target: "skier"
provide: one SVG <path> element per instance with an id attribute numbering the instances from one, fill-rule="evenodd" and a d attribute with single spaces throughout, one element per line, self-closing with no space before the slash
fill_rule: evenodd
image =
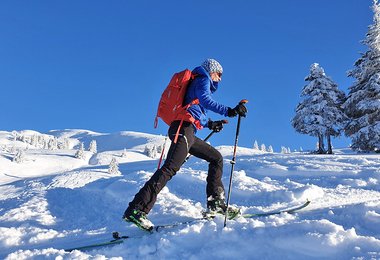
<path id="1" fill-rule="evenodd" d="M 178 128 L 180 127 L 177 141 L 172 143 L 168 152 L 167 158 L 161 168 L 156 171 L 135 196 L 124 213 L 123 218 L 125 221 L 134 223 L 139 227 L 146 230 L 150 230 L 153 226 L 152 222 L 148 220 L 147 215 L 152 208 L 156 200 L 158 194 L 181 167 L 189 153 L 197 157 L 205 160 L 209 163 L 206 192 L 207 196 L 207 205 L 208 213 L 213 214 L 219 213 L 225 215 L 227 208 L 225 201 L 225 193 L 223 184 L 221 180 L 223 168 L 223 158 L 219 151 L 207 143 L 195 136 L 198 127 L 194 123 L 176 120 L 172 122 L 168 131 L 169 138 L 173 141 L 176 135 Z M 240 103 L 234 108 L 228 107 L 213 100 L 212 95 L 218 88 L 218 84 L 221 80 L 223 69 L 219 62 L 213 59 L 206 59 L 201 65 L 192 71 L 196 76 L 189 84 L 185 97 L 185 105 L 195 99 L 199 98 L 199 104 L 193 105 L 187 110 L 198 124 L 216 132 L 222 131 L 223 125 L 223 120 L 215 121 L 207 120 L 207 111 L 210 110 L 223 116 L 234 117 L 238 115 L 245 117 L 247 110 L 244 104 Z M 227 213 L 233 215 L 237 214 L 238 209 L 229 208 Z"/>

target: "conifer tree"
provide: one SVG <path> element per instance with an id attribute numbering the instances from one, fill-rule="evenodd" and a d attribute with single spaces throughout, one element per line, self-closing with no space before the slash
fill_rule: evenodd
<path id="1" fill-rule="evenodd" d="M 310 73 L 304 80 L 309 82 L 303 89 L 301 95 L 303 99 L 298 105 L 296 109 L 296 114 L 292 121 L 293 126 L 297 132 L 318 137 L 318 142 L 319 146 L 316 153 L 325 153 L 324 140 L 324 136 L 327 136 L 328 146 L 328 152 L 332 154 L 332 149 L 330 136 L 339 136 L 343 129 L 346 121 L 346 117 L 341 106 L 345 100 L 345 93 L 338 89 L 337 84 L 332 81 L 331 78 L 326 75 L 322 67 L 320 67 L 318 63 L 313 63 L 310 68 Z"/>
<path id="2" fill-rule="evenodd" d="M 63 149 L 70 149 L 70 142 L 68 138 L 64 138 L 64 142 L 63 140 L 64 144 L 64 146 L 65 148 Z"/>
<path id="3" fill-rule="evenodd" d="M 258 150 L 259 150 L 259 146 L 257 140 L 255 140 L 253 147 L 253 149 Z"/>
<path id="4" fill-rule="evenodd" d="M 12 134 L 12 138 L 14 142 L 15 141 L 17 140 L 19 135 L 17 131 L 13 130 L 11 134 Z"/>
<path id="5" fill-rule="evenodd" d="M 84 150 L 84 146 L 83 142 L 81 142 L 80 147 L 77 151 L 75 155 L 75 158 L 82 159 L 86 158 L 85 157 Z"/>
<path id="6" fill-rule="evenodd" d="M 38 147 L 38 137 L 35 133 L 31 138 L 31 145 L 35 147 Z"/>
<path id="7" fill-rule="evenodd" d="M 92 140 L 90 143 L 89 147 L 89 151 L 93 153 L 97 153 L 97 144 L 95 140 Z"/>
<path id="8" fill-rule="evenodd" d="M 352 148 L 356 150 L 367 151 L 380 151 L 380 6 L 377 0 L 373 0 L 373 8 L 374 16 L 372 25 L 370 25 L 366 37 L 362 42 L 369 48 L 354 64 L 355 68 L 348 72 L 348 76 L 355 79 L 353 86 L 350 87 L 348 97 L 343 106 L 347 115 L 351 119 L 345 128 L 345 134 L 351 138 L 352 142 Z"/>
<path id="9" fill-rule="evenodd" d="M 288 153 L 288 149 L 286 147 L 282 146 L 281 147 L 281 153 L 283 154 L 287 154 Z"/>
<path id="10" fill-rule="evenodd" d="M 17 163 L 21 163 L 24 162 L 25 158 L 25 154 L 23 150 L 18 150 L 14 157 L 13 156 L 13 160 L 12 161 Z"/>
<path id="11" fill-rule="evenodd" d="M 152 158 L 155 158 L 157 155 L 157 149 L 155 145 L 151 146 L 147 145 L 145 146 L 144 155 L 145 153 L 148 157 Z"/>
<path id="12" fill-rule="evenodd" d="M 109 165 L 108 172 L 109 174 L 114 175 L 119 175 L 121 174 L 119 170 L 119 166 L 117 160 L 113 157 Z"/>
<path id="13" fill-rule="evenodd" d="M 51 150 L 56 150 L 58 146 L 58 142 L 57 138 L 53 137 L 55 138 L 51 138 L 48 142 L 48 149 Z"/>

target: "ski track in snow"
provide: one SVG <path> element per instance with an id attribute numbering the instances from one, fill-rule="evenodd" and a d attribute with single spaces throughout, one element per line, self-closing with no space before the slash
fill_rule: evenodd
<path id="1" fill-rule="evenodd" d="M 233 180 L 231 203 L 240 207 L 245 214 L 277 210 L 301 204 L 309 198 L 311 205 L 296 214 L 286 214 L 250 219 L 239 218 L 228 222 L 227 228 L 223 228 L 223 218 L 219 217 L 211 221 L 201 221 L 151 234 L 147 234 L 120 219 L 129 201 L 155 170 L 158 161 L 143 155 L 145 145 L 161 145 L 165 137 L 133 132 L 102 134 L 84 130 L 49 131 L 45 136 L 70 138 L 73 147 L 84 141 L 86 148 L 91 140 L 97 140 L 98 152 L 94 155 L 86 151 L 86 158 L 82 160 L 74 158 L 75 149 L 52 151 L 30 147 L 26 152 L 26 161 L 18 164 L 11 161 L 13 155 L 8 148 L 26 148 L 26 143 L 13 141 L 9 132 L 0 132 L 0 259 L 225 259 L 229 258 L 240 259 L 380 259 L 380 155 L 351 153 L 348 149 L 337 150 L 336 155 L 312 155 L 299 153 L 287 154 L 267 153 L 239 147 Z M 162 191 L 149 217 L 155 224 L 167 224 L 199 217 L 206 204 L 205 194 L 208 163 L 192 157 Z M 110 240 L 112 231 L 118 231 L 123 235 L 135 236 L 122 244 L 83 252 L 78 251 L 66 252 L 62 249 Z M 231 166 L 232 146 L 219 146 L 219 150 L 225 158 L 223 181 L 227 190 Z M 108 165 L 113 156 L 118 159 L 121 175 L 109 175 Z M 127 157 L 120 157 L 125 147 L 127 152 Z M 24 134 L 37 134 L 25 130 Z"/>

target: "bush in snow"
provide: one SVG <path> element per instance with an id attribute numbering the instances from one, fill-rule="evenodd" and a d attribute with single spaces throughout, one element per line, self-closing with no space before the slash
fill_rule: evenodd
<path id="1" fill-rule="evenodd" d="M 84 144 L 82 143 L 81 142 L 80 147 L 77 151 L 75 155 L 75 158 L 82 159 L 86 158 L 85 157 L 84 150 Z"/>
<path id="2" fill-rule="evenodd" d="M 109 174 L 114 175 L 119 175 L 121 174 L 119 170 L 119 166 L 117 160 L 114 158 L 113 157 L 109 165 L 108 172 Z"/>
<path id="3" fill-rule="evenodd" d="M 12 161 L 17 163 L 21 163 L 24 162 L 25 158 L 25 154 L 23 150 L 18 150 L 18 151 L 13 158 L 13 160 Z"/>
<path id="4" fill-rule="evenodd" d="M 92 140 L 90 143 L 89 147 L 89 151 L 93 153 L 97 153 L 97 144 L 95 140 Z"/>
<path id="5" fill-rule="evenodd" d="M 320 67 L 318 63 L 313 63 L 310 68 L 310 74 L 305 79 L 305 81 L 309 82 L 302 90 L 301 97 L 304 99 L 297 105 L 295 117 L 292 120 L 292 125 L 297 132 L 314 136 L 319 138 L 319 146 L 317 152 L 322 154 L 326 152 L 324 145 L 324 137 L 326 136 L 328 144 L 328 152 L 332 154 L 331 136 L 339 136 L 343 130 L 344 126 L 347 122 L 347 118 L 342 109 L 342 105 L 345 100 L 345 93 L 338 89 L 337 84 L 333 82 L 331 78 L 326 75 L 322 67 Z"/>
<path id="6" fill-rule="evenodd" d="M 347 100 L 343 105 L 346 113 L 350 119 L 350 123 L 345 128 L 345 134 L 353 140 L 351 147 L 356 150 L 366 151 L 365 152 L 380 150 L 380 61 L 380 6 L 377 0 L 373 4 L 373 9 L 374 13 L 373 24 L 370 26 L 365 38 L 362 42 L 369 48 L 355 63 L 355 68 L 348 72 L 348 76 L 355 79 L 354 85 L 349 88 L 349 92 Z"/>

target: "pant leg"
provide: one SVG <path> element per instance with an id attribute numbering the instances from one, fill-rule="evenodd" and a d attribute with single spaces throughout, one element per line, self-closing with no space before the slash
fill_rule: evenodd
<path id="1" fill-rule="evenodd" d="M 189 123 L 183 122 L 177 142 L 177 143 L 172 142 L 168 152 L 167 158 L 162 167 L 153 174 L 153 175 L 145 184 L 135 196 L 133 200 L 129 204 L 129 209 L 138 209 L 143 211 L 148 214 L 156 202 L 157 196 L 170 179 L 173 177 L 183 164 L 194 141 L 194 127 Z M 177 123 L 173 123 L 169 130 L 169 138 L 173 141 L 179 124 Z"/>
<path id="2" fill-rule="evenodd" d="M 211 196 L 216 197 L 224 197 L 224 187 L 222 182 L 223 168 L 223 158 L 219 151 L 210 145 L 199 138 L 195 137 L 194 143 L 191 147 L 189 153 L 197 157 L 205 160 L 209 162 L 207 182 L 206 190 L 207 198 Z"/>

